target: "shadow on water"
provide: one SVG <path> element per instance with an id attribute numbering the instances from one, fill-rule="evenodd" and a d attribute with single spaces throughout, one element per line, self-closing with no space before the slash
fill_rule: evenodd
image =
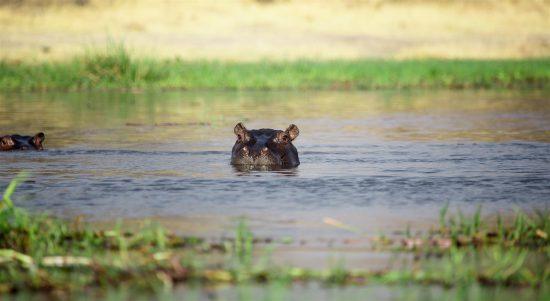
<path id="1" fill-rule="evenodd" d="M 236 176 L 246 176 L 261 175 L 261 173 L 269 172 L 280 175 L 287 176 L 298 176 L 298 168 L 283 168 L 275 166 L 265 166 L 243 165 L 232 165 Z"/>

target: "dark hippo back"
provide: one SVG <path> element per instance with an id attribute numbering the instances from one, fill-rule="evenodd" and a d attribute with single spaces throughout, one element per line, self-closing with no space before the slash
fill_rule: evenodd
<path id="1" fill-rule="evenodd" d="M 243 165 L 250 166 L 264 166 L 286 168 L 295 167 L 300 164 L 298 156 L 298 152 L 292 142 L 299 134 L 298 127 L 292 124 L 284 131 L 281 130 L 267 129 L 247 130 L 242 123 L 238 123 L 234 129 L 237 139 L 232 150 L 231 164 L 239 166 Z"/>
<path id="2" fill-rule="evenodd" d="M 16 134 L 12 135 L 0 136 L 0 151 L 23 150 L 43 150 L 43 145 L 45 138 L 44 133 L 39 133 L 33 136 L 22 136 Z"/>

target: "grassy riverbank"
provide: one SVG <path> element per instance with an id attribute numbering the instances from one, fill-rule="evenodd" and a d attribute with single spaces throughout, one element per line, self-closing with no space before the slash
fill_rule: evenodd
<path id="1" fill-rule="evenodd" d="M 48 291 L 77 291 L 88 288 L 115 288 L 123 286 L 149 290 L 168 289 L 179 283 L 287 283 L 312 281 L 330 284 L 368 284 L 409 283 L 451 286 L 477 285 L 518 286 L 546 290 L 550 279 L 549 250 L 550 217 L 545 211 L 531 217 L 519 212 L 508 223 L 498 219 L 492 224 L 482 222 L 479 212 L 472 217 L 457 216 L 447 217 L 445 207 L 441 213 L 441 224 L 429 233 L 411 235 L 408 230 L 400 239 L 383 237 L 373 238 L 376 250 L 393 250 L 397 254 L 415 254 L 412 264 L 380 270 L 348 270 L 339 265 L 326 270 L 315 270 L 269 264 L 264 255 L 258 258 L 258 248 L 275 247 L 279 242 L 263 242 L 262 246 L 243 222 L 239 223 L 233 238 L 214 243 L 191 237 L 175 237 L 158 225 L 148 224 L 138 231 L 126 232 L 120 227 L 99 231 L 79 222 L 71 223 L 46 216 L 33 215 L 14 205 L 11 198 L 17 184 L 15 180 L 7 189 L 0 204 L 0 294 L 31 290 Z M 353 229 L 337 221 L 324 221 L 334 226 Z"/>
<path id="2" fill-rule="evenodd" d="M 187 61 L 176 59 L 155 59 L 134 57 L 123 47 L 117 47 L 105 52 L 94 52 L 65 61 L 40 62 L 10 61 L 0 61 L 0 90 L 7 91 L 89 90 L 100 89 L 140 89 L 144 88 L 202 90 L 206 89 L 225 90 L 278 90 L 301 89 L 384 89 L 437 88 L 454 89 L 477 88 L 491 89 L 496 88 L 546 88 L 550 82 L 550 58 L 513 60 L 447 60 L 431 59 L 398 61 L 394 60 L 375 60 L 369 59 L 355 60 L 311 61 L 306 60 L 290 61 L 227 62 L 215 61 Z"/>

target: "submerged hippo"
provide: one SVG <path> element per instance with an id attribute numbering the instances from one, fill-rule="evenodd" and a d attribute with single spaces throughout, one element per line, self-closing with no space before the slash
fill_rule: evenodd
<path id="1" fill-rule="evenodd" d="M 234 132 L 237 138 L 232 150 L 231 164 L 238 166 L 245 166 L 285 168 L 295 167 L 300 164 L 297 151 L 292 142 L 299 134 L 299 130 L 297 126 L 292 124 L 284 131 L 281 130 L 267 129 L 247 130 L 242 123 L 238 123 L 234 128 Z"/>
<path id="2" fill-rule="evenodd" d="M 33 136 L 9 135 L 4 136 L 0 136 L 0 151 L 23 150 L 27 150 L 31 149 L 38 150 L 43 150 L 43 145 L 45 138 L 44 133 L 39 133 Z"/>

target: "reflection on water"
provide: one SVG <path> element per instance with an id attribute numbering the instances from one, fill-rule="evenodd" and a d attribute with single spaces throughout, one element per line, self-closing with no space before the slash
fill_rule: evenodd
<path id="1" fill-rule="evenodd" d="M 521 92 L 443 91 L 439 92 L 189 92 L 4 94 L 0 96 L 0 134 L 45 132 L 47 152 L 1 152 L 0 183 L 3 187 L 18 171 L 32 171 L 32 178 L 20 188 L 17 199 L 21 205 L 37 210 L 47 210 L 66 217 L 83 214 L 99 220 L 150 216 L 160 217 L 167 222 L 201 217 L 220 227 L 190 227 L 186 222 L 184 231 L 225 232 L 232 218 L 244 215 L 250 218 L 255 230 L 268 235 L 332 235 L 336 230 L 325 228 L 321 223 L 323 216 L 331 216 L 372 232 L 400 228 L 407 223 L 420 224 L 435 220 L 438 210 L 446 200 L 467 211 L 482 202 L 487 211 L 510 209 L 514 206 L 547 206 L 550 194 L 550 97 L 543 92 Z M 229 165 L 231 147 L 234 143 L 233 126 L 242 120 L 248 128 L 270 127 L 282 129 L 290 123 L 298 124 L 301 132 L 295 143 L 300 153 L 301 164 L 297 169 L 269 171 L 238 169 Z"/>
<path id="2" fill-rule="evenodd" d="M 298 173 L 298 168 L 283 168 L 275 166 L 265 166 L 243 165 L 232 165 L 236 176 L 246 176 L 251 175 L 255 172 L 269 172 L 276 173 L 280 175 L 292 176 L 296 176 Z"/>

